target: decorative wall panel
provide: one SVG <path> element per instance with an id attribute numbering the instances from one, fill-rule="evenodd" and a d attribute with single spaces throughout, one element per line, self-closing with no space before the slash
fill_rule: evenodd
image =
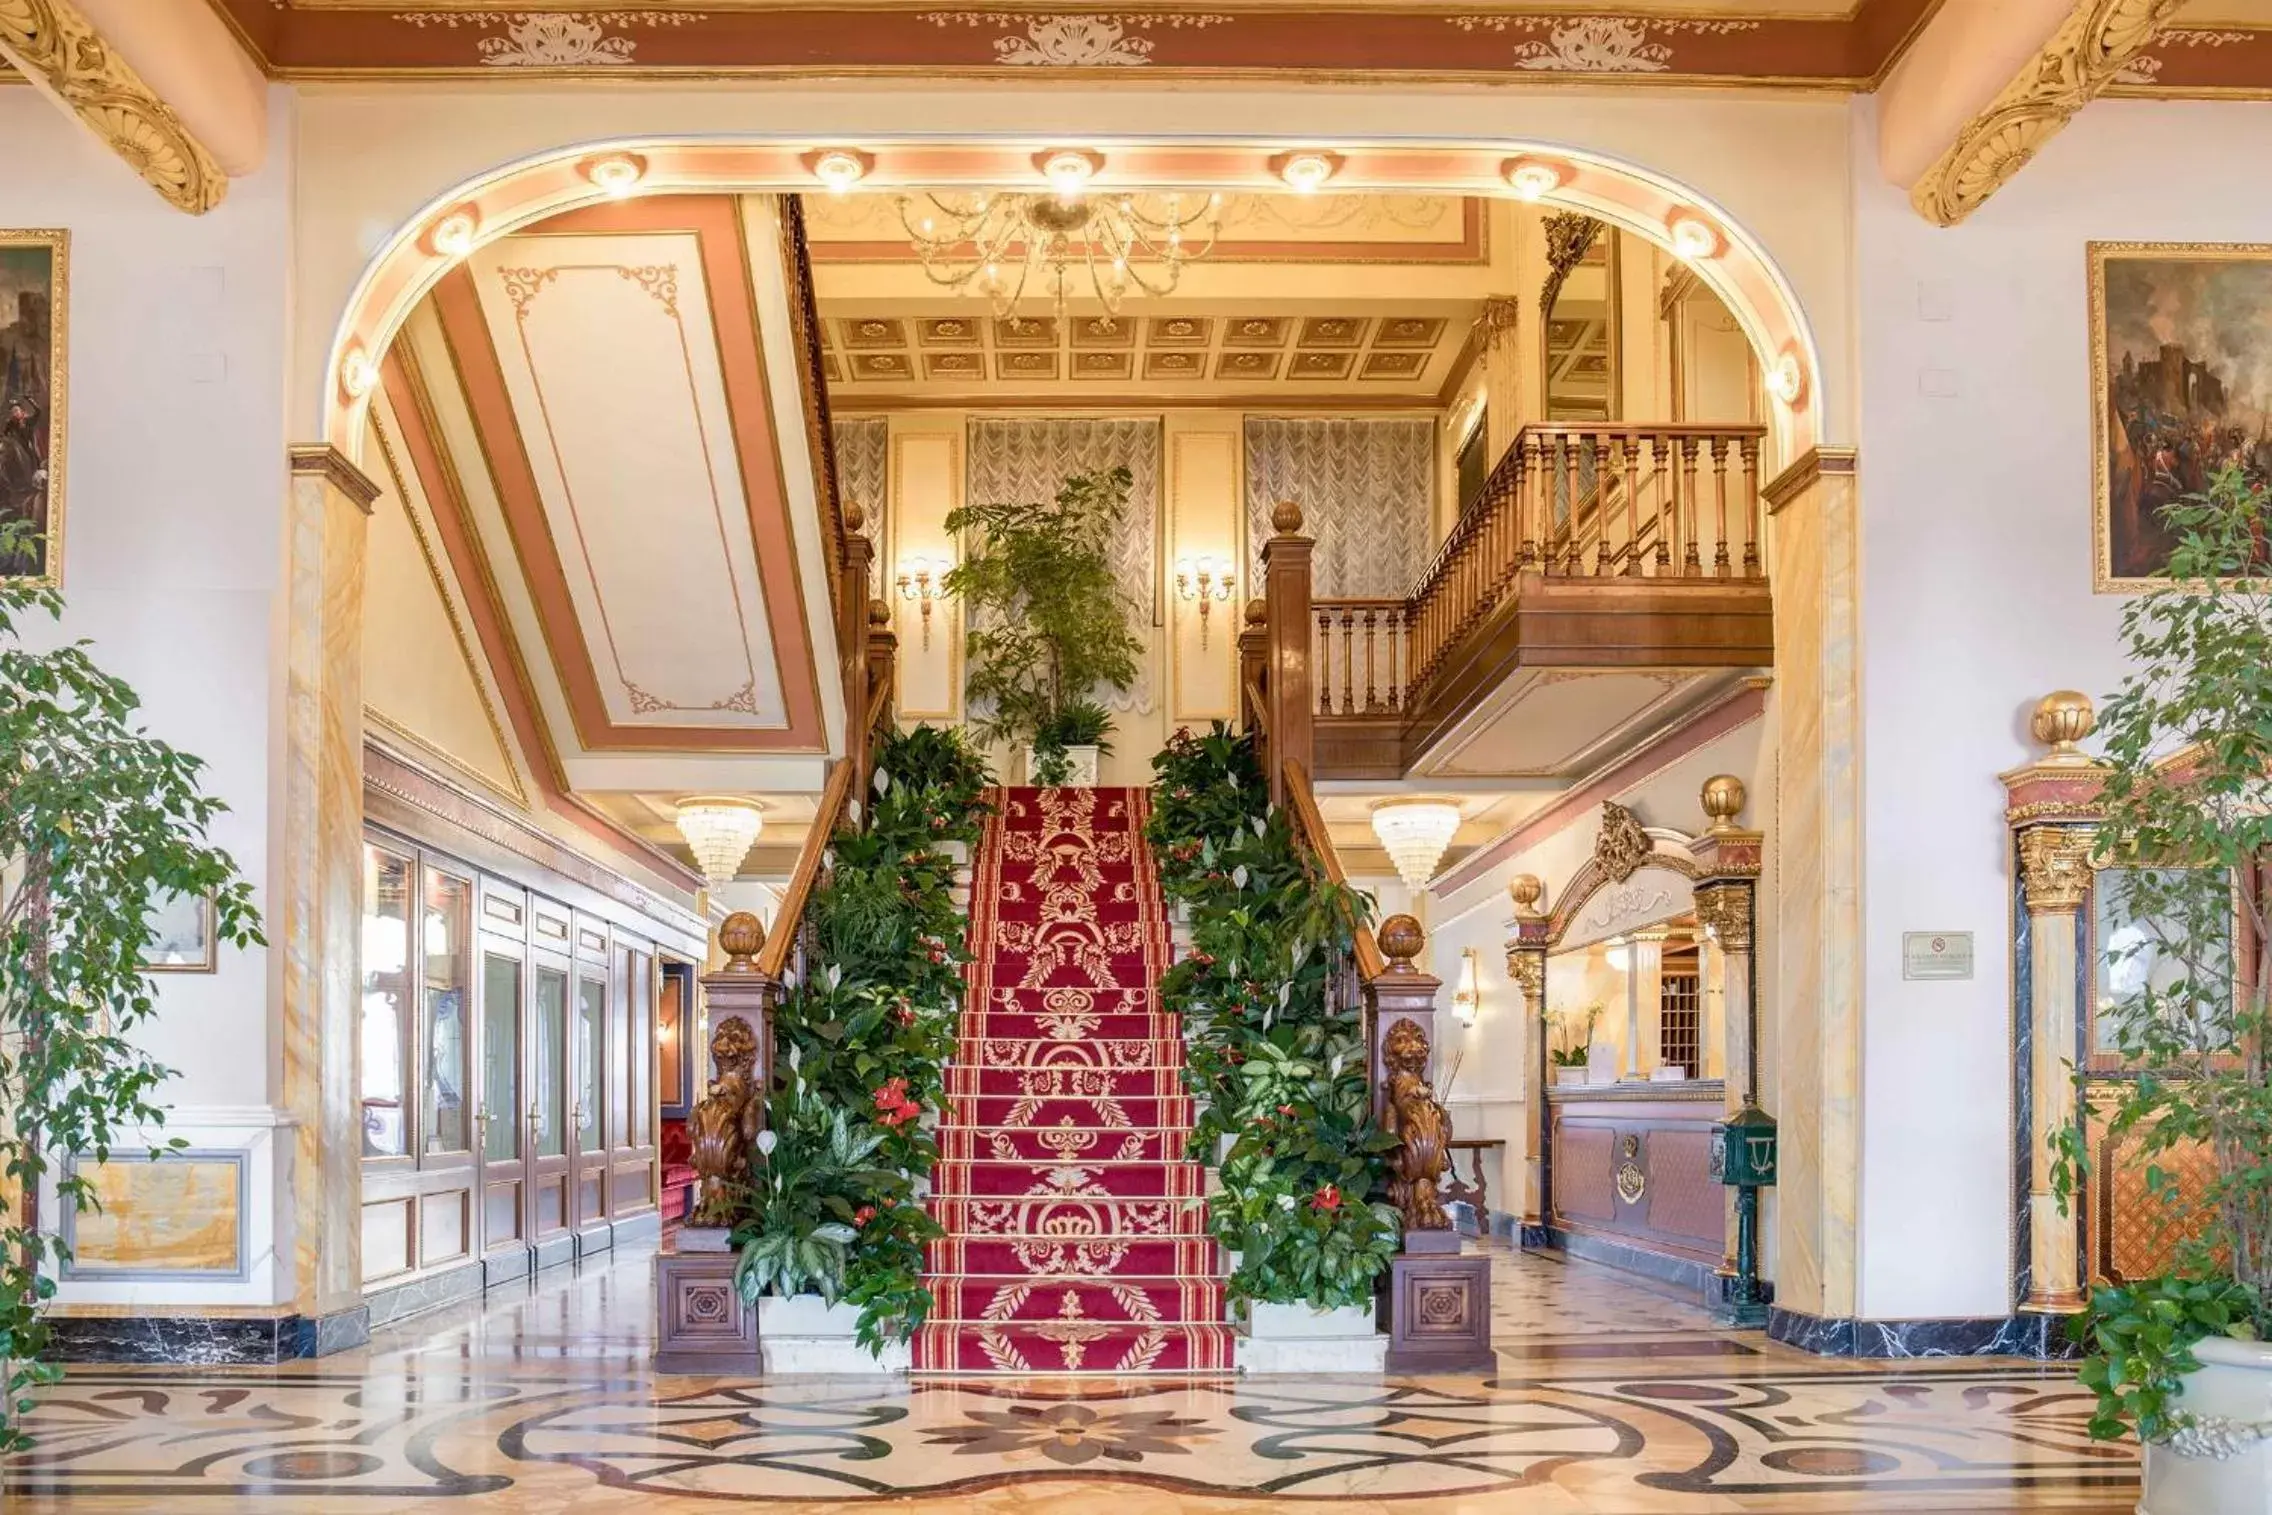
<path id="1" fill-rule="evenodd" d="M 1432 515 L 1436 473 L 1435 422 L 1429 418 L 1317 418 L 1248 417 L 1245 427 L 1249 582 L 1254 582 L 1275 502 L 1292 499 L 1305 513 L 1304 533 L 1314 538 L 1313 593 L 1319 597 L 1403 597 L 1415 587 L 1433 549 Z"/>
<path id="2" fill-rule="evenodd" d="M 1038 502 L 1053 499 L 1066 477 L 1126 467 L 1132 478 L 1127 509 L 1111 549 L 1115 567 L 1130 596 L 1132 617 L 1139 628 L 1161 624 L 1159 556 L 1162 426 L 1157 418 L 1118 420 L 1074 418 L 974 418 L 969 422 L 966 501 L 975 504 Z M 1149 712 L 1155 699 L 1149 660 L 1135 687 L 1106 702 L 1117 711 Z"/>

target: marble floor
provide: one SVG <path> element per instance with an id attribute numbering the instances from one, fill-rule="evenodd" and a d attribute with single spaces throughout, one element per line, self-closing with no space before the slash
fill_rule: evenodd
<path id="1" fill-rule="evenodd" d="M 1488 1377 L 1118 1380 L 658 1378 L 648 1370 L 651 1253 L 629 1251 L 379 1333 L 368 1350 L 278 1369 L 81 1368 L 43 1395 L 28 1422 L 40 1446 L 5 1465 L 5 1511 L 692 1511 L 738 1500 L 792 1510 L 1041 1511 L 1110 1508 L 1115 1515 L 1305 1507 L 1406 1512 L 1773 1512 L 2128 1511 L 2137 1495 L 2133 1453 L 2084 1438 L 2085 1400 L 2068 1369 L 1979 1360 L 1836 1363 L 1796 1354 L 1752 1334 L 1717 1333 L 1697 1306 L 1611 1272 L 1495 1251 L 1496 1373 Z"/>

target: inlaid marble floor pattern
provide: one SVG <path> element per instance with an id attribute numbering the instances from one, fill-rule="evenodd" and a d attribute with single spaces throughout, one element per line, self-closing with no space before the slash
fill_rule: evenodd
<path id="1" fill-rule="evenodd" d="M 1621 1274 L 1493 1249 L 1498 1371 L 1489 1377 L 1222 1379 L 788 1379 L 657 1377 L 648 1369 L 651 1253 L 629 1251 L 379 1333 L 368 1350 L 278 1369 L 80 1368 L 42 1396 L 28 1422 L 40 1446 L 6 1465 L 0 1503 L 7 1511 L 309 1511 L 690 1512 L 750 1501 L 785 1510 L 1037 1511 L 1110 1508 L 1114 1515 L 1297 1508 L 1518 1515 L 2018 1511 L 2127 1511 L 2137 1496 L 2133 1453 L 2085 1439 L 2085 1398 L 2067 1368 L 1982 1360 L 1831 1363 L 1713 1327 L 1701 1308 Z"/>

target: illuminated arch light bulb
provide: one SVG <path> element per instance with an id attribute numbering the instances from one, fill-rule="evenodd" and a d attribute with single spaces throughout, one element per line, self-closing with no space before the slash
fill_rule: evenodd
<path id="1" fill-rule="evenodd" d="M 1667 233 L 1672 250 L 1685 260 L 1694 261 L 1715 258 L 1725 250 L 1727 240 L 1715 225 L 1699 213 L 1687 210 L 1673 212 L 1667 221 Z"/>
<path id="2" fill-rule="evenodd" d="M 469 206 L 460 206 L 444 214 L 434 224 L 428 238 L 430 247 L 437 255 L 455 260 L 465 257 L 475 246 L 479 228 L 479 213 Z"/>
<path id="3" fill-rule="evenodd" d="M 1806 376 L 1804 367 L 1795 352 L 1787 349 L 1768 367 L 1765 378 L 1765 385 L 1771 395 L 1786 406 L 1796 408 L 1806 394 Z"/>
<path id="4" fill-rule="evenodd" d="M 1502 176 L 1518 197 L 1527 201 L 1537 201 L 1554 192 L 1568 182 L 1573 175 L 1568 165 L 1537 157 L 1517 157 L 1506 161 L 1502 166 Z"/>
<path id="5" fill-rule="evenodd" d="M 647 167 L 646 160 L 638 155 L 629 153 L 613 153 L 590 159 L 583 166 L 584 175 L 593 185 L 612 197 L 621 197 L 629 194 L 643 180 Z"/>
<path id="6" fill-rule="evenodd" d="M 1083 149 L 1055 149 L 1037 155 L 1035 161 L 1038 168 L 1061 198 L 1068 200 L 1077 199 L 1104 165 L 1103 154 Z"/>
<path id="7" fill-rule="evenodd" d="M 371 391 L 377 379 L 376 366 L 364 349 L 359 346 L 349 350 L 341 362 L 340 371 L 341 386 L 350 399 L 361 399 Z"/>
<path id="8" fill-rule="evenodd" d="M 807 155 L 805 161 L 807 168 L 832 194 L 843 195 L 866 177 L 873 168 L 874 160 L 870 154 L 849 149 L 823 149 Z"/>
<path id="9" fill-rule="evenodd" d="M 1339 154 L 1321 151 L 1299 151 L 1280 155 L 1271 160 L 1272 169 L 1288 187 L 1297 193 L 1306 194 L 1315 193 L 1338 173 L 1343 160 Z"/>

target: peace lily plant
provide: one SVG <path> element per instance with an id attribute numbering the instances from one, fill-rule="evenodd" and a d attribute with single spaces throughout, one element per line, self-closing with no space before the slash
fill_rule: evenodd
<path id="1" fill-rule="evenodd" d="M 2122 1077 L 2078 1078 L 2079 1089 L 2104 1101 L 2105 1150 L 2121 1150 L 2179 1238 L 2170 1266 L 2157 1276 L 2095 1289 L 2081 1327 L 2088 1351 L 2081 1376 L 2099 1399 L 2090 1432 L 2105 1439 L 2134 1433 L 2146 1446 L 2146 1515 L 2265 1507 L 2272 1470 L 2272 1134 L 2272 951 L 2235 945 L 2272 943 L 2272 605 L 2264 590 L 2272 522 L 2266 491 L 2232 470 L 2164 513 L 2177 546 L 2162 582 L 2127 605 L 2121 632 L 2133 670 L 2102 715 L 2106 786 L 2094 860 L 2124 926 L 2105 947 L 2117 1002 L 2099 1007 L 2099 1046 L 2120 1060 Z M 2079 1193 L 2090 1157 L 2080 1124 L 2059 1134 L 2055 1182 L 2066 1202 Z"/>

